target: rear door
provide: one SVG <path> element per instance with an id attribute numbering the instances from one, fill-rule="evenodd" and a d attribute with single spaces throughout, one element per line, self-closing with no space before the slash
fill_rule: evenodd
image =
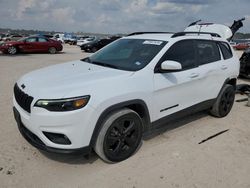
<path id="1" fill-rule="evenodd" d="M 222 73 L 226 67 L 224 67 L 224 61 L 222 60 L 220 51 L 216 41 L 208 40 L 196 40 L 195 42 L 195 46 L 197 50 L 197 60 L 199 67 L 199 81 L 202 86 L 201 90 L 199 92 L 200 98 L 204 101 L 216 98 L 222 86 L 225 81 L 225 74 L 222 74 Z"/>
<path id="2" fill-rule="evenodd" d="M 38 37 L 38 40 L 36 44 L 37 45 L 37 49 L 42 52 L 47 52 L 49 48 L 50 44 L 49 40 L 43 37 Z"/>

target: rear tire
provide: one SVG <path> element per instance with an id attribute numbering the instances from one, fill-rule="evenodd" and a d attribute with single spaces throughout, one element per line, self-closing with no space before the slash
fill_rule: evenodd
<path id="1" fill-rule="evenodd" d="M 136 152 L 140 145 L 142 141 L 142 136 L 143 128 L 142 121 L 139 115 L 135 111 L 128 109 L 122 109 L 109 115 L 103 123 L 96 142 L 94 150 L 98 154 L 100 158 L 106 162 L 111 163 L 119 162 L 124 160 L 128 158 Z"/>
<path id="2" fill-rule="evenodd" d="M 211 115 L 221 118 L 226 116 L 227 115 L 228 115 L 231 110 L 234 103 L 235 95 L 235 89 L 232 85 L 226 84 L 222 89 L 213 106 L 211 110 L 210 111 Z"/>
<path id="3" fill-rule="evenodd" d="M 50 47 L 48 51 L 49 51 L 50 54 L 55 54 L 57 51 L 55 47 Z"/>

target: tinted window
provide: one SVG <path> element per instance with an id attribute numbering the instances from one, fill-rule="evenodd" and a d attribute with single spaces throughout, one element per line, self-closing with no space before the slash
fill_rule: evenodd
<path id="1" fill-rule="evenodd" d="M 47 39 L 43 38 L 38 38 L 38 42 L 47 42 Z"/>
<path id="2" fill-rule="evenodd" d="M 228 59 L 232 57 L 233 57 L 232 52 L 228 44 L 224 42 L 219 42 L 219 45 L 222 52 L 223 56 L 224 59 Z"/>
<path id="3" fill-rule="evenodd" d="M 196 65 L 195 51 L 194 44 L 193 40 L 185 40 L 176 43 L 172 46 L 170 48 L 165 55 L 165 60 L 170 60 L 179 62 L 182 66 L 182 69 L 189 69 L 195 67 Z"/>
<path id="4" fill-rule="evenodd" d="M 28 38 L 27 37 L 26 42 L 36 42 L 36 38 Z"/>
<path id="5" fill-rule="evenodd" d="M 198 61 L 200 65 L 201 65 L 217 61 L 221 60 L 220 53 L 218 47 L 216 43 L 212 41 L 200 40 L 198 40 L 196 41 Z"/>

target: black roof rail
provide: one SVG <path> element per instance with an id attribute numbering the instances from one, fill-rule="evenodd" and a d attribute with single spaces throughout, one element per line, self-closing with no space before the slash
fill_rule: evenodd
<path id="1" fill-rule="evenodd" d="M 131 33 L 126 36 L 129 36 L 137 35 L 146 34 L 173 34 L 173 32 L 133 32 L 135 33 Z"/>
<path id="2" fill-rule="evenodd" d="M 220 35 L 216 33 L 204 32 L 179 32 L 177 33 L 176 33 L 170 37 L 173 38 L 181 36 L 185 36 L 187 34 L 197 34 L 198 35 L 203 34 L 207 34 L 212 36 L 213 37 L 220 37 L 221 39 L 221 36 Z"/>

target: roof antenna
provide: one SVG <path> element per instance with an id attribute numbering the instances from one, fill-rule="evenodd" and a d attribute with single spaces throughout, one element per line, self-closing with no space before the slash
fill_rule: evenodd
<path id="1" fill-rule="evenodd" d="M 203 21 L 201 20 L 201 19 L 194 22 L 192 22 L 192 23 L 187 26 L 189 27 L 195 25 L 199 22 Z"/>

